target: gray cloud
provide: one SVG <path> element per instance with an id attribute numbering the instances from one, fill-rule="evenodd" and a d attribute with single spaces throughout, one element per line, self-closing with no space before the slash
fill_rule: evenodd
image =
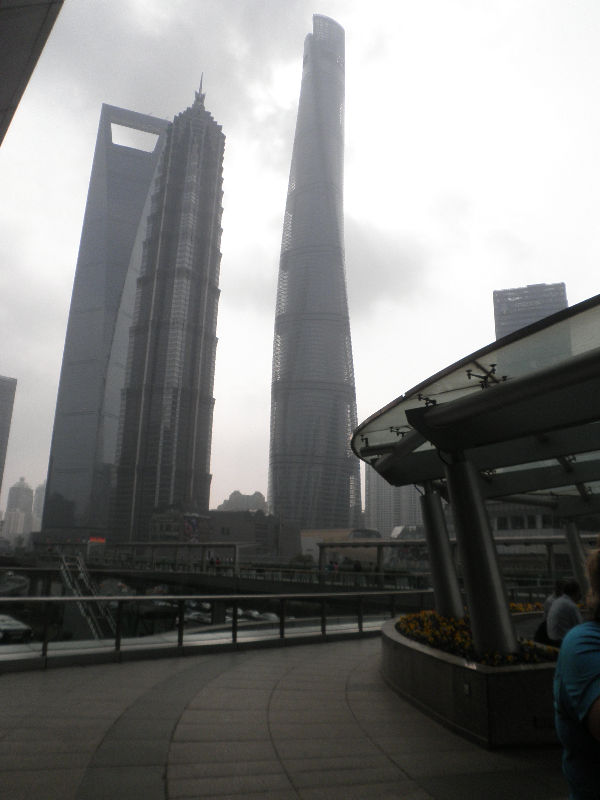
<path id="1" fill-rule="evenodd" d="M 410 301 L 422 288 L 425 270 L 430 257 L 427 247 L 417 239 L 384 231 L 362 224 L 356 219 L 345 217 L 345 237 L 348 289 L 352 320 L 371 314 L 378 301 L 392 298 L 401 303 Z"/>

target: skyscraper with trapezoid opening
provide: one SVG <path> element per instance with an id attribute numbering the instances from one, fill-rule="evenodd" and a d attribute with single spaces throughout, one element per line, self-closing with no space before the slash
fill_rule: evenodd
<path id="1" fill-rule="evenodd" d="M 350 449 L 350 438 L 357 423 L 355 389 L 345 273 L 343 230 L 343 179 L 345 52 L 344 29 L 332 19 L 315 14 L 312 33 L 305 38 L 302 82 L 284 222 L 277 293 L 272 378 L 269 493 L 270 506 L 276 515 L 303 528 L 349 527 L 360 504 L 359 466 Z"/>

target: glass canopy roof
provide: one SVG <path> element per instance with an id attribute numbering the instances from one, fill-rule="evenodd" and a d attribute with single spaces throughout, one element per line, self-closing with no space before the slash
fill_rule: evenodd
<path id="1" fill-rule="evenodd" d="M 542 494 L 558 504 L 560 496 L 570 496 L 587 503 L 590 512 L 600 488 L 600 294 L 490 344 L 427 379 L 363 422 L 352 436 L 352 451 L 395 485 L 444 480 L 443 454 L 462 451 L 480 468 L 489 497 L 497 498 L 528 494 L 540 499 Z"/>

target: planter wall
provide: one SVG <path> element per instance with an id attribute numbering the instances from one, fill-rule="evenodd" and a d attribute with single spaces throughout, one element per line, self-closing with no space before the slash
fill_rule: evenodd
<path id="1" fill-rule="evenodd" d="M 382 629 L 382 672 L 385 680 L 401 695 L 435 718 L 454 730 L 490 748 L 508 746 L 553 744 L 557 742 L 553 721 L 552 687 L 555 663 L 501 667 L 490 667 L 469 662 L 464 659 L 444 653 L 408 639 L 397 632 L 394 620 L 389 620 Z"/>

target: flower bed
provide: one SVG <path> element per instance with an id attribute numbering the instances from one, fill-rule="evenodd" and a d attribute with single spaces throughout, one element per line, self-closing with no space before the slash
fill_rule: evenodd
<path id="1" fill-rule="evenodd" d="M 525 640 L 519 641 L 519 651 L 514 654 L 504 655 L 494 652 L 477 656 L 474 646 L 468 617 L 459 620 L 441 616 L 434 611 L 423 611 L 417 613 L 407 614 L 400 618 L 396 625 L 397 629 L 403 636 L 450 654 L 456 655 L 468 660 L 491 666 L 505 666 L 519 664 L 532 664 L 556 661 L 558 652 L 555 648 L 547 647 Z M 519 613 L 530 610 L 518 608 Z"/>
<path id="2" fill-rule="evenodd" d="M 398 630 L 394 620 L 387 621 L 382 630 L 382 672 L 385 679 L 397 692 L 418 707 L 455 731 L 489 747 L 556 744 L 553 720 L 552 691 L 554 663 L 550 661 L 539 663 L 507 661 L 505 666 L 491 666 L 460 655 L 460 647 L 471 653 L 470 632 L 439 620 L 439 625 L 433 624 L 420 642 L 404 635 Z M 440 643 L 444 638 L 453 650 L 445 652 L 433 646 L 433 642 Z M 410 615 L 409 626 L 416 628 L 414 618 L 423 615 Z"/>

